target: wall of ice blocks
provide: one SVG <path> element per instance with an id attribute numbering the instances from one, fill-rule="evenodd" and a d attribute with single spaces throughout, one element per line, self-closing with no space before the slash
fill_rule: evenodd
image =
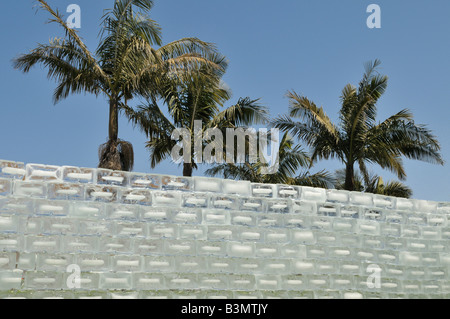
<path id="1" fill-rule="evenodd" d="M 190 178 L 121 172 L 98 169 L 39 165 L 0 161 L 0 298 L 245 298 L 450 298 L 450 279 L 449 275 L 450 203 L 409 200 L 360 193 L 278 185 L 264 185 L 209 178 Z"/>

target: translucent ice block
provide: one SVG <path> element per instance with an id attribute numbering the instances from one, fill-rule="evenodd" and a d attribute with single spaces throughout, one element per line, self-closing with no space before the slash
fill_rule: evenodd
<path id="1" fill-rule="evenodd" d="M 395 207 L 395 199 L 396 198 L 387 196 L 379 195 L 374 195 L 373 200 L 374 204 L 376 207 L 392 209 Z"/>
<path id="2" fill-rule="evenodd" d="M 48 198 L 52 200 L 84 200 L 84 195 L 85 190 L 83 185 L 79 184 L 67 183 L 52 182 L 47 184 Z"/>
<path id="3" fill-rule="evenodd" d="M 69 253 L 77 253 L 75 254 L 83 253 L 94 252 L 98 251 L 99 243 L 99 237 L 95 236 L 64 236 L 63 239 L 64 252 Z"/>
<path id="4" fill-rule="evenodd" d="M 133 205 L 126 205 L 110 204 L 106 204 L 106 218 L 115 220 L 119 219 L 128 220 L 135 220 L 139 219 L 139 207 L 137 207 Z"/>
<path id="5" fill-rule="evenodd" d="M 286 274 L 290 273 L 291 260 L 289 259 L 263 259 L 263 263 L 262 267 L 265 274 L 278 275 Z"/>
<path id="6" fill-rule="evenodd" d="M 62 272 L 66 272 L 67 266 L 73 263 L 74 255 L 68 254 L 43 253 L 38 253 L 36 260 L 36 270 L 41 271 L 49 271 Z"/>
<path id="7" fill-rule="evenodd" d="M 243 242 L 247 241 L 252 242 L 259 242 L 264 240 L 264 236 L 265 230 L 260 228 L 252 228 L 250 229 L 246 227 L 242 226 L 233 226 L 233 234 L 234 240 L 239 241 L 243 241 Z"/>
<path id="8" fill-rule="evenodd" d="M 161 186 L 162 190 L 167 190 L 186 191 L 192 191 L 194 186 L 192 178 L 186 177 L 164 176 L 162 176 L 161 182 L 162 182 Z"/>
<path id="9" fill-rule="evenodd" d="M 244 274 L 253 275 L 257 273 L 261 273 L 263 272 L 262 263 L 262 259 L 260 258 L 239 258 L 234 261 L 235 267 L 235 273 L 238 274 Z"/>
<path id="10" fill-rule="evenodd" d="M 32 197 L 41 198 L 45 198 L 47 194 L 46 185 L 40 182 L 26 181 L 18 181 L 18 180 L 14 182 L 14 187 L 13 194 L 16 196 Z"/>
<path id="11" fill-rule="evenodd" d="M 114 232 L 114 223 L 110 221 L 106 220 L 98 220 L 100 221 L 92 220 L 80 220 L 78 224 L 79 225 L 78 230 L 79 235 L 86 236 L 97 236 L 104 235 L 104 236 L 113 234 Z"/>
<path id="12" fill-rule="evenodd" d="M 290 233 L 287 229 L 281 228 L 278 229 L 274 228 L 270 228 L 272 229 L 268 229 L 264 232 L 265 242 L 270 243 L 289 243 L 290 241 Z"/>
<path id="13" fill-rule="evenodd" d="M 100 273 L 99 288 L 105 290 L 121 290 L 123 289 L 128 290 L 132 289 L 132 274 L 128 272 L 123 272 L 119 273 Z"/>
<path id="14" fill-rule="evenodd" d="M 27 235 L 25 238 L 25 243 L 27 251 L 32 252 L 44 252 L 55 253 L 61 251 L 61 243 L 62 241 L 60 236 L 51 236 L 31 235 Z"/>
<path id="15" fill-rule="evenodd" d="M 251 193 L 253 197 L 264 197 L 269 198 L 276 197 L 277 193 L 276 191 L 277 187 L 276 185 L 266 184 L 251 184 Z"/>
<path id="16" fill-rule="evenodd" d="M 133 188 L 142 188 L 156 190 L 161 188 L 161 176 L 157 175 L 144 174 L 130 173 L 129 176 L 129 186 Z"/>
<path id="17" fill-rule="evenodd" d="M 206 192 L 221 193 L 222 191 L 222 179 L 207 178 L 201 177 L 194 177 L 194 188 L 195 192 Z"/>
<path id="18" fill-rule="evenodd" d="M 205 257 L 200 257 L 196 256 L 194 257 L 180 256 L 176 256 L 175 258 L 174 256 L 175 264 L 175 268 L 178 272 L 185 273 L 205 273 L 207 268 L 207 258 Z"/>
<path id="19" fill-rule="evenodd" d="M 207 227 L 203 225 L 180 225 L 179 230 L 179 238 L 182 239 L 191 239 L 202 240 L 206 240 L 207 236 Z"/>
<path id="20" fill-rule="evenodd" d="M 172 219 L 175 223 L 186 224 L 201 224 L 203 219 L 202 210 L 200 209 L 184 208 L 186 209 L 175 209 L 173 212 Z"/>
<path id="21" fill-rule="evenodd" d="M 16 289 L 18 290 L 22 288 L 23 279 L 23 271 L 21 270 L 10 270 L 8 271 L 0 271 L 0 291 L 8 290 L 12 289 Z"/>
<path id="22" fill-rule="evenodd" d="M 282 214 L 274 213 L 269 213 L 271 214 L 265 213 L 267 214 L 257 214 L 257 226 L 262 227 L 283 227 L 284 225 L 284 219 Z"/>
<path id="23" fill-rule="evenodd" d="M 299 187 L 295 186 L 283 185 L 278 185 L 277 190 L 278 188 L 278 192 L 277 193 L 279 198 L 286 198 L 299 199 L 300 195 L 300 191 Z"/>
<path id="24" fill-rule="evenodd" d="M 354 219 L 360 218 L 360 214 L 361 209 L 360 207 L 355 205 L 356 206 L 351 205 L 353 206 L 342 206 L 340 209 L 340 213 L 341 217 L 346 218 L 356 218 Z"/>
<path id="25" fill-rule="evenodd" d="M 301 199 L 305 201 L 325 202 L 327 198 L 326 189 L 307 187 L 301 187 Z"/>
<path id="26" fill-rule="evenodd" d="M 17 252 L 13 254 L 17 255 L 16 256 L 15 260 L 16 258 L 17 269 L 26 270 L 35 270 L 36 264 L 36 255 L 38 254 L 34 253 Z"/>
<path id="27" fill-rule="evenodd" d="M 183 207 L 194 208 L 204 208 L 208 207 L 209 199 L 209 195 L 206 193 L 190 193 L 188 194 L 183 194 L 182 197 L 182 205 Z"/>
<path id="28" fill-rule="evenodd" d="M 347 191 L 339 190 L 335 190 L 331 189 L 333 190 L 327 190 L 326 192 L 327 198 L 327 202 L 344 204 L 348 204 L 349 200 L 349 192 Z"/>
<path id="29" fill-rule="evenodd" d="M 4 160 L 0 160 L 0 178 L 17 179 L 21 180 L 25 178 L 26 172 L 24 163 L 18 162 L 8 161 Z"/>
<path id="30" fill-rule="evenodd" d="M 231 217 L 231 223 L 234 225 L 251 226 L 255 226 L 256 224 L 256 220 L 257 216 L 256 213 L 244 212 L 232 212 Z"/>
<path id="31" fill-rule="evenodd" d="M 16 198 L 8 197 L 0 200 L 0 214 L 7 214 L 26 215 L 30 215 L 34 214 L 34 201 L 27 198 Z"/>
<path id="32" fill-rule="evenodd" d="M 5 233 L 16 233 L 19 231 L 19 227 L 20 223 L 19 218 L 17 215 L 2 215 L 4 214 L 0 215 L 0 232 Z"/>
<path id="33" fill-rule="evenodd" d="M 70 213 L 70 209 L 69 202 L 65 201 L 58 201 L 54 200 L 52 201 L 46 200 L 36 200 L 34 204 L 34 211 L 36 215 L 49 216 L 65 216 L 69 214 Z"/>
<path id="34" fill-rule="evenodd" d="M 251 183 L 248 181 L 240 181 L 228 180 L 224 180 L 222 181 L 223 193 L 227 194 L 231 194 L 243 196 L 249 196 L 251 193 Z"/>
<path id="35" fill-rule="evenodd" d="M 51 290 L 61 289 L 65 286 L 65 282 L 63 285 L 62 273 L 54 272 L 43 272 L 38 271 L 34 272 L 24 272 L 25 280 L 24 287 L 27 289 L 34 289 L 38 290 L 43 289 L 53 289 Z"/>
<path id="36" fill-rule="evenodd" d="M 229 276 L 229 286 L 231 290 L 240 291 L 251 291 L 255 289 L 256 287 L 256 283 L 255 276 L 251 275 L 247 275 L 243 274 L 244 275 L 235 275 Z"/>
<path id="37" fill-rule="evenodd" d="M 165 248 L 164 248 L 166 253 L 170 255 L 186 255 L 188 256 L 197 254 L 196 253 L 196 241 L 186 240 L 165 240 L 164 242 Z"/>
<path id="38" fill-rule="evenodd" d="M 216 195 L 211 197 L 210 202 L 210 207 L 216 209 L 235 209 L 238 207 L 238 203 L 237 198 L 230 196 L 218 196 Z"/>
<path id="39" fill-rule="evenodd" d="M 211 210 L 205 209 L 207 210 L 203 210 L 203 221 L 205 224 L 212 225 L 230 225 L 230 212 L 226 210 Z"/>
<path id="40" fill-rule="evenodd" d="M 128 256 L 124 255 L 117 255 L 112 257 L 113 271 L 118 272 L 139 272 L 143 270 L 144 266 L 144 258 L 140 256 L 132 255 Z"/>
<path id="41" fill-rule="evenodd" d="M 206 256 L 215 256 L 222 257 L 227 255 L 227 242 L 221 242 L 201 241 L 197 241 L 196 244 L 196 251 L 197 251 L 199 255 Z"/>
<path id="42" fill-rule="evenodd" d="M 330 204 L 326 203 L 328 204 L 318 204 L 317 207 L 317 215 L 322 216 L 327 216 L 334 217 L 339 216 L 339 210 L 340 206 L 334 204 Z"/>
<path id="43" fill-rule="evenodd" d="M 115 171 L 104 169 L 98 169 L 96 170 L 97 176 L 97 184 L 102 185 L 109 185 L 120 186 L 124 187 L 128 185 L 128 181 L 129 173 L 121 171 Z"/>
<path id="44" fill-rule="evenodd" d="M 116 236 L 133 237 L 147 237 L 148 235 L 147 225 L 144 223 L 139 222 L 123 221 L 118 221 L 120 222 L 115 222 L 114 233 Z"/>
<path id="45" fill-rule="evenodd" d="M 11 180 L 7 179 L 0 179 L 0 196 L 6 196 L 11 194 L 12 189 Z"/>
<path id="46" fill-rule="evenodd" d="M 281 284 L 281 277 L 276 275 L 256 275 L 256 286 L 258 290 L 278 290 Z"/>
<path id="47" fill-rule="evenodd" d="M 225 228 L 221 226 L 213 225 L 207 227 L 207 236 L 208 240 L 212 241 L 221 240 L 231 240 L 233 237 L 233 230 L 236 228 Z"/>
<path id="48" fill-rule="evenodd" d="M 158 291 L 166 288 L 164 275 L 159 273 L 137 273 L 133 275 L 133 287 L 138 290 L 151 291 Z"/>
<path id="49" fill-rule="evenodd" d="M 145 256 L 150 255 L 159 255 L 164 254 L 164 242 L 160 240 L 153 240 L 146 238 L 137 238 L 133 240 L 133 248 L 132 253 Z"/>
<path id="50" fill-rule="evenodd" d="M 78 231 L 78 221 L 73 219 L 54 217 L 46 218 L 42 221 L 41 231 L 43 234 L 58 235 L 76 234 Z"/>
<path id="51" fill-rule="evenodd" d="M 120 197 L 119 201 L 122 203 L 127 204 L 135 204 L 149 206 L 152 204 L 152 195 L 150 191 L 149 190 L 141 189 L 127 189 L 129 190 L 124 190 L 120 192 Z"/>
<path id="52" fill-rule="evenodd" d="M 369 193 L 351 192 L 350 195 L 350 203 L 354 205 L 368 206 L 369 207 L 374 206 L 373 197 L 374 195 Z"/>
<path id="53" fill-rule="evenodd" d="M 166 192 L 158 191 L 153 193 L 153 196 L 154 206 L 175 207 L 180 207 L 181 205 L 181 194 L 174 192 Z"/>
<path id="54" fill-rule="evenodd" d="M 198 288 L 199 285 L 198 280 L 198 275 L 196 274 L 180 274 L 182 273 L 171 274 L 167 273 L 169 274 L 164 274 L 166 284 L 169 289 L 176 289 L 185 290 L 189 289 Z"/>
<path id="55" fill-rule="evenodd" d="M 74 263 L 78 265 L 82 271 L 90 272 L 93 271 L 101 273 L 101 272 L 105 272 L 112 271 L 113 267 L 111 255 L 103 254 L 94 253 L 96 254 L 86 253 L 80 253 L 76 255 Z"/>
<path id="56" fill-rule="evenodd" d="M 174 214 L 172 209 L 171 208 L 163 207 L 145 207 L 145 206 L 139 208 L 140 213 L 140 218 L 147 221 L 158 222 L 167 222 L 171 220 L 172 220 L 173 213 Z"/>
<path id="57" fill-rule="evenodd" d="M 58 166 L 45 165 L 35 164 L 26 164 L 26 180 L 33 181 L 47 181 L 58 180 L 62 181 L 62 168 Z"/>
<path id="58" fill-rule="evenodd" d="M 224 290 L 228 288 L 228 285 L 229 281 L 228 276 L 220 274 L 199 274 L 198 277 L 198 283 L 200 288 L 203 289 L 211 289 Z"/>
<path id="59" fill-rule="evenodd" d="M 250 242 L 242 243 L 241 243 L 232 242 L 228 243 L 228 254 L 233 257 L 250 257 L 254 256 L 255 252 L 255 244 Z"/>
<path id="60" fill-rule="evenodd" d="M 15 268 L 16 262 L 16 253 L 8 252 L 0 252 L 0 271 L 7 270 L 12 270 Z"/>
<path id="61" fill-rule="evenodd" d="M 152 239 L 177 239 L 178 237 L 178 225 L 174 224 L 169 224 L 166 223 L 162 224 L 152 224 L 148 225 L 148 237 Z"/>
<path id="62" fill-rule="evenodd" d="M 264 203 L 261 199 L 247 198 L 241 198 L 239 202 L 239 211 L 247 211 L 260 212 L 264 210 Z"/>
<path id="63" fill-rule="evenodd" d="M 23 242 L 24 236 L 21 236 L 17 234 L 0 233 L 0 250 L 7 251 L 19 251 L 19 252 L 23 250 Z"/>
<path id="64" fill-rule="evenodd" d="M 292 209 L 291 206 L 291 200 L 279 199 L 277 200 L 268 200 L 266 201 L 267 207 L 267 212 L 272 213 L 290 213 Z"/>
<path id="65" fill-rule="evenodd" d="M 99 244 L 99 248 L 101 252 L 112 253 L 129 253 L 132 249 L 132 245 L 133 243 L 131 238 L 121 237 L 114 237 L 102 236 L 100 239 Z"/>
<path id="66" fill-rule="evenodd" d="M 317 207 L 315 202 L 311 201 L 295 201 L 293 202 L 292 211 L 294 213 L 304 215 L 316 215 L 317 213 Z"/>
<path id="67" fill-rule="evenodd" d="M 300 291 L 304 291 L 306 288 L 306 277 L 303 275 L 285 275 L 281 277 L 281 285 L 282 289 L 287 290 Z"/>
<path id="68" fill-rule="evenodd" d="M 258 258 L 273 258 L 282 256 L 282 249 L 279 244 L 270 244 L 262 242 L 257 242 L 255 245 L 255 256 Z"/>
<path id="69" fill-rule="evenodd" d="M 88 185 L 86 188 L 86 201 L 93 201 L 109 203 L 112 202 L 116 202 L 118 198 L 118 188 L 116 187 L 110 186 Z"/>
<path id="70" fill-rule="evenodd" d="M 96 170 L 91 168 L 81 168 L 77 167 L 63 166 L 62 169 L 62 178 L 64 182 L 75 184 L 84 183 L 95 183 L 96 181 Z"/>

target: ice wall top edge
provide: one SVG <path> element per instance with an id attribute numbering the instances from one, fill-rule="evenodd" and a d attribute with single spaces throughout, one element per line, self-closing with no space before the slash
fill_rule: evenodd
<path id="1" fill-rule="evenodd" d="M 442 211 L 450 215 L 450 202 L 439 202 L 416 199 L 408 199 L 358 192 L 351 192 L 343 190 L 315 188 L 311 187 L 276 184 L 263 184 L 201 176 L 187 177 L 147 173 L 116 171 L 97 168 L 88 168 L 69 166 L 62 166 L 26 163 L 0 159 L 0 180 L 12 180 L 22 183 L 79 184 L 93 185 L 103 187 L 110 186 L 131 189 L 145 189 L 167 191 L 210 193 L 220 194 L 226 196 L 236 196 L 275 199 L 290 199 L 302 201 L 311 201 L 343 205 L 347 204 L 362 206 L 429 213 Z M 0 196 L 2 192 L 0 181 Z"/>

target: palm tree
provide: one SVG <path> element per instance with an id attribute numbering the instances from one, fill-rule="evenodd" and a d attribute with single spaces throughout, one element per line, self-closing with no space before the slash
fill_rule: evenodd
<path id="1" fill-rule="evenodd" d="M 318 107 L 305 96 L 301 96 L 294 92 L 287 92 L 290 100 L 290 116 L 281 116 L 274 120 L 273 125 L 282 130 L 288 131 L 305 142 L 312 150 L 312 161 L 335 158 L 345 164 L 345 178 L 344 189 L 349 190 L 355 190 L 354 167 L 357 164 L 366 182 L 370 178 L 365 164 L 374 163 L 393 172 L 403 181 L 406 177 L 402 157 L 443 165 L 443 160 L 440 153 L 440 145 L 436 138 L 426 126 L 415 124 L 412 113 L 408 110 L 404 109 L 380 123 L 376 124 L 377 103 L 387 88 L 388 78 L 377 73 L 377 68 L 380 64 L 378 59 L 371 63 L 367 63 L 364 75 L 357 88 L 349 84 L 343 89 L 341 99 L 340 121 L 339 125 L 334 124 L 326 114 L 322 107 Z M 291 118 L 300 118 L 304 122 L 296 122 Z"/>
<path id="2" fill-rule="evenodd" d="M 99 147 L 99 167 L 117 170 L 131 171 L 134 163 L 132 144 L 118 139 L 118 119 L 120 110 L 135 96 L 142 96 L 149 99 L 156 99 L 161 93 L 162 88 L 169 82 L 178 82 L 186 80 L 190 71 L 201 67 L 220 68 L 208 59 L 209 55 L 218 55 L 213 45 L 194 38 L 185 38 L 162 46 L 161 29 L 157 23 L 148 17 L 148 13 L 153 7 L 153 0 L 115 0 L 113 9 L 107 10 L 103 18 L 99 44 L 95 54 L 91 53 L 76 30 L 70 28 L 59 12 L 54 10 L 43 0 L 38 0 L 41 8 L 50 13 L 51 17 L 49 21 L 59 24 L 65 31 L 65 38 L 55 38 L 48 44 L 40 44 L 28 54 L 24 54 L 14 59 L 14 67 L 26 73 L 38 63 L 48 69 L 48 77 L 54 79 L 58 84 L 53 96 L 55 104 L 73 93 L 87 92 L 97 95 L 103 94 L 109 100 L 109 132 L 107 142 Z"/>
<path id="3" fill-rule="evenodd" d="M 167 85 L 163 101 L 168 105 L 168 118 L 162 111 L 155 100 L 146 103 L 136 108 L 127 107 L 125 111 L 132 124 L 139 127 L 149 139 L 146 146 L 150 151 L 151 164 L 152 168 L 172 154 L 172 150 L 177 143 L 172 137 L 172 132 L 178 129 L 183 129 L 187 131 L 190 137 L 189 161 L 183 161 L 183 176 L 192 176 L 193 170 L 198 168 L 196 163 L 199 156 L 203 156 L 203 151 L 208 144 L 213 142 L 207 137 L 210 130 L 218 129 L 224 137 L 226 128 L 236 128 L 241 125 L 248 125 L 252 123 L 260 123 L 267 122 L 267 112 L 266 108 L 258 104 L 258 100 L 253 100 L 249 98 L 240 98 L 236 104 L 220 111 L 224 103 L 230 99 L 230 92 L 220 80 L 226 68 L 226 63 L 221 56 L 215 56 L 210 59 L 222 67 L 218 69 L 201 69 L 197 72 L 191 72 L 191 79 L 179 85 Z M 195 145 L 200 145 L 200 149 L 196 148 Z M 216 147 L 223 147 L 222 143 Z M 200 127 L 197 121 L 201 121 Z"/>
<path id="4" fill-rule="evenodd" d="M 270 174 L 263 174 L 262 169 L 268 165 L 263 160 L 259 160 L 255 163 L 251 163 L 247 162 L 239 165 L 228 163 L 219 164 L 206 171 L 205 175 L 214 176 L 220 175 L 227 179 L 234 179 L 247 180 L 256 183 L 281 184 L 307 186 L 325 188 L 331 188 L 334 183 L 333 177 L 327 172 L 323 170 L 317 173 L 311 175 L 309 171 L 305 171 L 296 177 L 292 177 L 303 167 L 310 167 L 311 161 L 307 153 L 302 150 L 299 145 L 294 146 L 294 141 L 286 132 L 281 140 L 278 150 L 279 159 L 277 172 Z"/>
<path id="5" fill-rule="evenodd" d="M 395 197 L 410 198 L 413 193 L 411 189 L 406 185 L 398 181 L 390 181 L 385 183 L 382 177 L 375 174 L 369 174 L 369 177 L 367 181 L 364 181 L 364 178 L 357 172 L 355 172 L 354 180 L 355 182 L 355 191 L 357 191 Z M 335 189 L 345 189 L 345 170 L 336 170 L 336 178 Z"/>

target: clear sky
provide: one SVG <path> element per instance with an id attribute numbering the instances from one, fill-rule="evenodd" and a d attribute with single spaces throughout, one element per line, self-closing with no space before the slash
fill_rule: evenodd
<path id="1" fill-rule="evenodd" d="M 450 15 L 450 1 L 446 0 L 315 0 L 230 0 L 226 1 L 208 0 L 156 0 L 151 15 L 163 28 L 164 43 L 185 37 L 196 37 L 216 44 L 221 53 L 229 58 L 229 68 L 224 79 L 233 92 L 233 97 L 227 106 L 237 101 L 239 97 L 261 98 L 261 103 L 269 107 L 272 118 L 288 111 L 287 91 L 292 90 L 305 95 L 323 107 L 332 120 L 337 120 L 340 92 L 347 83 L 357 84 L 364 72 L 363 63 L 377 58 L 382 61 L 381 72 L 389 76 L 388 90 L 378 105 L 378 120 L 380 121 L 404 108 L 412 109 L 416 123 L 428 125 L 440 141 L 446 165 L 441 166 L 415 161 L 404 161 L 408 177 L 405 183 L 413 189 L 415 198 L 450 202 Z M 75 95 L 55 106 L 51 102 L 55 83 L 46 79 L 46 71 L 38 67 L 25 75 L 13 69 L 11 61 L 14 57 L 35 47 L 37 42 L 45 43 L 52 37 L 62 35 L 59 26 L 46 23 L 48 16 L 43 10 L 36 13 L 34 0 L 4 1 L 0 15 L 1 38 L 0 71 L 1 105 L 0 110 L 0 158 L 30 163 L 94 167 L 98 164 L 97 148 L 107 139 L 108 103 L 103 97 Z M 96 48 L 101 17 L 104 9 L 113 7 L 113 0 L 48 0 L 49 4 L 64 12 L 72 2 L 81 6 L 81 25 L 80 34 L 93 52 Z M 149 164 L 149 152 L 144 148 L 145 136 L 122 118 L 119 124 L 119 137 L 133 143 L 135 150 L 135 171 L 177 175 L 182 175 L 182 167 L 165 162 L 152 170 Z M 369 29 L 366 24 L 368 4 L 377 3 L 381 9 L 381 29 Z M 343 166 L 340 162 L 323 161 L 314 166 L 313 171 L 325 168 L 332 171 Z M 374 167 L 375 172 L 389 180 L 395 178 L 388 172 Z M 203 175 L 201 169 L 193 175 Z"/>

